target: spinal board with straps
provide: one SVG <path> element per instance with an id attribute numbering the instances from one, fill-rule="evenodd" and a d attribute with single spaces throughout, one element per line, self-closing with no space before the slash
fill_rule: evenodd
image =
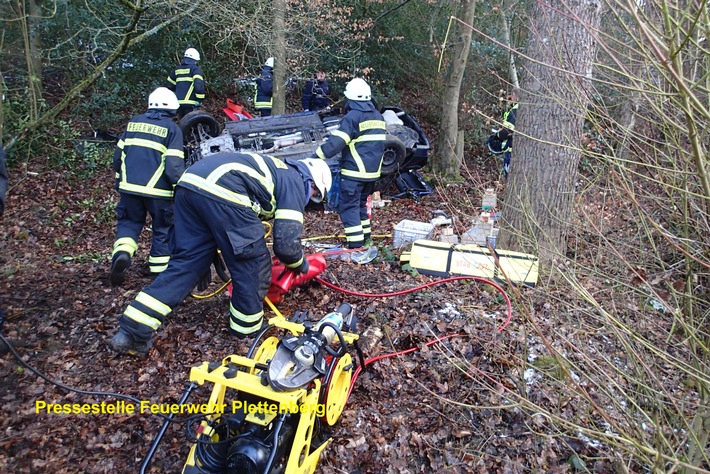
<path id="1" fill-rule="evenodd" d="M 534 288 L 538 278 L 538 258 L 534 255 L 511 251 L 494 249 L 492 254 L 490 250 L 475 244 L 456 244 L 422 239 L 413 242 L 411 252 L 401 254 L 400 261 L 405 262 L 422 274 L 443 277 L 463 275 L 480 277 L 502 282 L 509 280 L 513 283 L 523 284 Z"/>

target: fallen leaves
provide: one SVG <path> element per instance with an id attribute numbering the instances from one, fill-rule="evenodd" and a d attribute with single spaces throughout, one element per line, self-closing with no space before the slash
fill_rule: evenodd
<path id="1" fill-rule="evenodd" d="M 550 420 L 540 415 L 530 417 L 509 404 L 510 392 L 527 396 L 518 386 L 529 361 L 523 359 L 524 349 L 544 353 L 544 344 L 528 336 L 516 319 L 503 335 L 497 331 L 504 314 L 496 292 L 477 284 L 458 282 L 433 286 L 417 292 L 388 298 L 374 298 L 331 291 L 316 283 L 292 291 L 278 308 L 286 317 L 301 309 L 321 316 L 346 301 L 355 306 L 365 359 L 416 347 L 414 352 L 373 362 L 361 373 L 317 471 L 321 474 L 439 472 L 443 473 L 542 472 L 567 472 L 570 448 L 545 435 Z M 111 288 L 106 283 L 114 234 L 113 222 L 99 224 L 90 218 L 101 209 L 82 209 L 80 203 L 90 196 L 111 194 L 112 174 L 107 167 L 103 175 L 62 189 L 54 186 L 57 176 L 41 175 L 32 180 L 32 189 L 17 189 L 5 218 L 4 253 L 12 280 L 1 278 L 4 311 L 11 319 L 2 333 L 25 343 L 21 356 L 49 376 L 79 389 L 118 392 L 156 403 L 176 402 L 184 391 L 191 367 L 205 361 L 219 361 L 230 354 L 246 354 L 248 346 L 228 335 L 228 303 L 225 295 L 200 301 L 189 298 L 170 315 L 154 340 L 154 348 L 145 359 L 116 356 L 105 347 L 115 330 L 117 317 L 140 289 L 149 282 L 137 268 L 149 249 L 150 233 L 142 234 L 139 252 L 124 287 Z M 0 472 L 43 472 L 90 473 L 136 472 L 163 420 L 149 415 L 64 416 L 34 414 L 34 401 L 82 403 L 104 399 L 67 392 L 18 368 L 12 356 L 2 355 L 0 369 Z M 436 279 L 402 272 L 398 262 L 376 261 L 364 267 L 333 259 L 322 277 L 346 289 L 363 293 L 399 292 Z M 442 205 L 434 194 L 416 203 L 400 199 L 373 214 L 373 233 L 387 234 L 403 218 L 425 220 Z M 181 425 L 173 425 L 156 452 L 150 472 L 180 472 L 189 447 Z M 337 215 L 315 210 L 306 214 L 305 235 L 337 235 L 343 231 Z M 555 304 L 539 299 L 535 304 L 536 315 L 546 318 L 542 330 L 553 332 L 557 324 Z M 536 385 L 529 397 L 547 406 L 557 403 L 569 410 L 569 402 Z M 202 403 L 209 398 L 209 390 L 199 386 L 189 401 Z M 80 223 L 69 227 L 63 218 L 78 215 Z M 457 335 L 432 346 L 426 342 L 450 334 Z M 475 191 L 456 185 L 461 195 Z"/>

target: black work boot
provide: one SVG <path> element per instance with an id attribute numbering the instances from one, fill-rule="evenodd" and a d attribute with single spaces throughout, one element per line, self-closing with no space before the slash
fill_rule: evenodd
<path id="1" fill-rule="evenodd" d="M 125 274 L 126 270 L 130 267 L 131 263 L 131 258 L 128 252 L 122 251 L 116 254 L 113 259 L 111 268 L 110 277 L 110 282 L 112 286 L 118 286 L 122 284 L 125 279 Z"/>
<path id="2" fill-rule="evenodd" d="M 253 338 L 263 329 L 269 325 L 263 318 L 261 324 L 255 327 L 253 331 L 247 334 L 234 330 L 230 325 L 228 328 L 230 335 L 237 338 L 239 340 L 249 340 Z"/>
<path id="3" fill-rule="evenodd" d="M 119 353 L 133 355 L 142 357 L 146 355 L 152 346 L 152 341 L 138 341 L 134 339 L 134 337 L 123 329 L 120 329 L 114 336 L 110 342 L 109 345 L 112 349 Z"/>
<path id="4" fill-rule="evenodd" d="M 241 333 L 229 328 L 229 334 L 239 340 L 250 340 L 259 332 L 257 331 L 248 334 Z"/>

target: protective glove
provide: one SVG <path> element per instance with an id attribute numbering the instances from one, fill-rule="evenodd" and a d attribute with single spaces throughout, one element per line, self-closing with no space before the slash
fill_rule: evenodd
<path id="1" fill-rule="evenodd" d="M 308 272 L 309 268 L 309 264 L 308 260 L 304 257 L 302 264 L 298 267 L 292 270 L 297 274 L 305 274 Z"/>
<path id="2" fill-rule="evenodd" d="M 294 277 L 292 285 L 297 286 L 301 286 L 306 284 L 324 271 L 326 267 L 326 263 L 324 255 L 317 253 L 305 257 L 307 265 L 302 265 L 303 273 L 294 273 Z"/>
<path id="3" fill-rule="evenodd" d="M 227 270 L 227 268 L 219 250 L 214 256 L 212 264 L 217 274 L 222 281 L 226 283 L 230 280 L 230 276 Z"/>
<path id="4" fill-rule="evenodd" d="M 201 292 L 206 290 L 209 286 L 212 280 L 212 276 L 211 267 L 198 279 L 197 286 L 197 290 Z"/>
<path id="5" fill-rule="evenodd" d="M 210 268 L 198 279 L 197 286 L 197 291 L 204 291 L 208 288 L 212 281 L 212 267 L 214 267 L 216 273 L 223 282 L 229 281 L 229 275 L 225 264 L 221 256 L 221 254 L 218 249 L 214 254 Z"/>

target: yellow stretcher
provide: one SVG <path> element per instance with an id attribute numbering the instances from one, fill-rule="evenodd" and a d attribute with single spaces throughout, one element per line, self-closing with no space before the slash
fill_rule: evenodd
<path id="1" fill-rule="evenodd" d="M 504 250 L 493 250 L 493 254 L 489 249 L 475 244 L 457 244 L 428 240 L 417 240 L 413 242 L 411 252 L 403 253 L 399 260 L 407 263 L 421 274 L 444 277 L 461 275 L 485 278 L 501 282 L 509 281 L 534 287 L 538 278 L 538 258 L 534 255 Z"/>

